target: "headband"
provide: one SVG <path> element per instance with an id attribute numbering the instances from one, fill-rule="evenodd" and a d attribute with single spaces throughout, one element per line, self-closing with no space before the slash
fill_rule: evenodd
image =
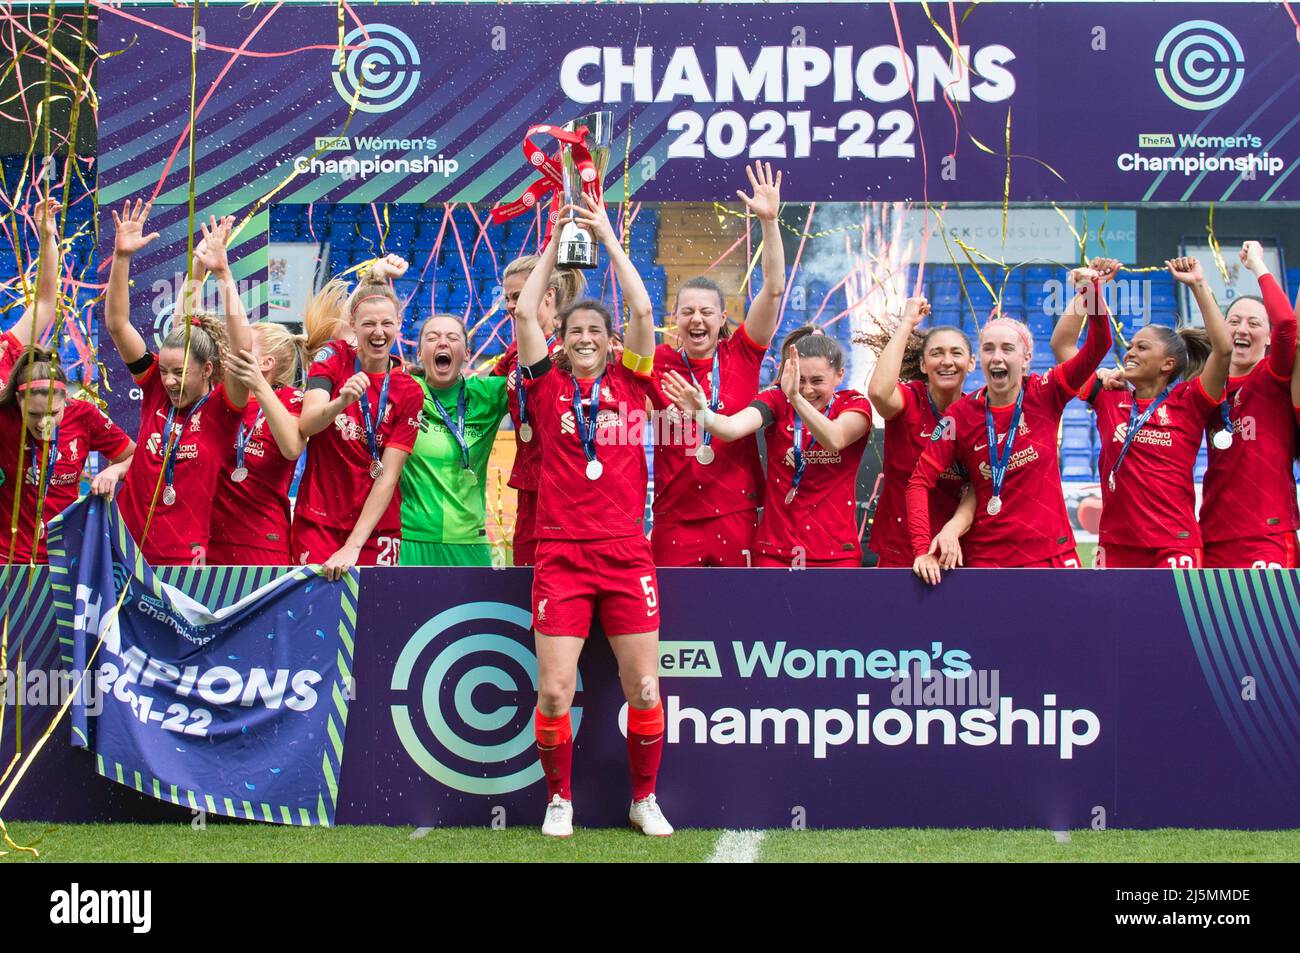
<path id="1" fill-rule="evenodd" d="M 387 294 L 379 293 L 373 293 L 364 296 L 353 301 L 352 306 L 351 306 L 353 310 L 361 304 L 368 300 L 375 299 L 383 299 L 391 302 L 394 299 Z"/>
<path id="2" fill-rule="evenodd" d="M 61 381 L 54 379 L 48 379 L 46 380 L 39 380 L 29 381 L 18 386 L 16 390 L 22 392 L 32 389 L 39 388 L 58 391 L 66 391 L 66 385 Z"/>

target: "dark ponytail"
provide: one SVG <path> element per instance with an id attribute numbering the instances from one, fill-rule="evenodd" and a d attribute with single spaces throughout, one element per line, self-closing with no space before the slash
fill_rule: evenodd
<path id="1" fill-rule="evenodd" d="M 1212 346 L 1207 332 L 1202 328 L 1185 327 L 1177 330 L 1161 325 L 1148 325 L 1163 345 L 1166 355 L 1174 357 L 1176 363 L 1174 370 L 1170 376 L 1171 380 L 1190 380 L 1200 375 L 1212 351 Z"/>

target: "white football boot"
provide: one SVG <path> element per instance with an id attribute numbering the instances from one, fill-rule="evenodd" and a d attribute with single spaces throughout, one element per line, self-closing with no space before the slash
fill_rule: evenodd
<path id="1" fill-rule="evenodd" d="M 566 800 L 555 794 L 547 807 L 541 830 L 544 835 L 559 838 L 569 838 L 573 833 L 573 806 L 571 800 Z"/>
<path id="2" fill-rule="evenodd" d="M 632 826 L 639 829 L 648 836 L 669 836 L 674 833 L 674 829 L 666 819 L 657 803 L 655 795 L 652 793 L 645 798 L 632 802 L 629 811 L 629 821 Z"/>

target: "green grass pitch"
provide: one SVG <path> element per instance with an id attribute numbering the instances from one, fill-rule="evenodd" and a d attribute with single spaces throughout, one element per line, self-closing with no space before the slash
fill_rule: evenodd
<path id="1" fill-rule="evenodd" d="M 649 838 L 628 829 L 578 829 L 569 841 L 546 840 L 533 826 L 502 829 L 437 828 L 413 839 L 411 829 L 368 826 L 315 829 L 209 822 L 203 831 L 184 825 L 51 825 L 17 821 L 8 825 L 11 836 L 20 846 L 36 842 L 39 858 L 11 851 L 0 863 L 150 861 L 219 862 L 704 862 L 727 850 L 726 831 L 682 830 L 669 839 Z M 1051 832 L 1040 830 L 857 829 L 851 830 L 764 831 L 751 855 L 757 862 L 1149 862 L 1178 861 L 1217 862 L 1250 861 L 1288 862 L 1300 859 L 1300 830 L 1251 832 L 1222 830 L 1074 831 L 1068 842 L 1058 843 Z"/>

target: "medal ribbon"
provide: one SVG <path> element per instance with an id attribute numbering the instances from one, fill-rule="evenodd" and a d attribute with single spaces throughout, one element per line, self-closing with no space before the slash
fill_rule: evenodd
<path id="1" fill-rule="evenodd" d="M 710 393 L 708 406 L 710 411 L 716 413 L 720 403 L 720 365 L 718 351 L 715 346 L 710 375 Z M 699 389 L 703 389 L 698 380 L 684 348 L 678 352 L 687 369 L 693 384 Z M 709 446 L 713 435 L 706 429 L 702 441 L 702 446 Z"/>
<path id="2" fill-rule="evenodd" d="M 241 421 L 236 437 L 235 449 L 236 453 L 235 470 L 245 469 L 245 452 L 252 435 L 264 420 L 265 414 L 264 409 L 259 406 L 259 410 L 251 427 L 248 427 Z"/>
<path id="3" fill-rule="evenodd" d="M 1010 426 L 1003 449 L 999 452 L 997 444 L 995 423 L 991 408 L 987 401 L 987 391 L 985 396 L 986 408 L 986 424 L 992 483 L 992 496 L 1000 499 L 1002 487 L 1011 457 L 1015 438 L 1021 417 L 1025 388 L 1022 386 L 1018 394 L 1011 419 Z"/>
<path id="4" fill-rule="evenodd" d="M 797 490 L 803 478 L 807 463 L 805 456 L 816 444 L 816 437 L 811 437 L 806 448 L 803 444 L 803 424 L 802 419 L 796 411 L 794 417 L 793 452 L 795 466 L 792 481 L 791 494 Z M 823 415 L 830 419 L 831 404 L 822 411 Z"/>
<path id="5" fill-rule="evenodd" d="M 172 429 L 176 413 L 176 406 L 171 404 L 165 424 L 164 477 L 164 482 L 167 487 L 173 487 L 175 470 L 179 445 L 190 420 L 201 408 L 211 395 L 211 390 L 193 405 L 187 414 L 173 443 L 172 434 Z"/>
<path id="6" fill-rule="evenodd" d="M 458 444 L 461 452 L 462 462 L 462 469 L 470 470 L 470 451 L 465 436 L 466 394 L 466 385 L 462 378 L 457 398 L 457 411 L 456 420 L 454 424 L 448 412 L 434 394 L 430 391 L 430 397 L 439 416 Z"/>
<path id="7" fill-rule="evenodd" d="M 1130 410 L 1129 422 L 1123 445 L 1116 460 L 1111 472 L 1112 477 L 1118 473 L 1129 449 L 1138 431 L 1146 424 L 1157 409 L 1170 395 L 1173 385 L 1171 384 L 1148 405 L 1147 409 L 1139 414 L 1137 400 L 1133 398 Z"/>
<path id="8" fill-rule="evenodd" d="M 1222 430 L 1231 436 L 1234 432 L 1231 418 L 1230 405 L 1226 399 L 1220 403 L 1219 408 L 1223 424 Z"/>
<path id="9" fill-rule="evenodd" d="M 379 395 L 375 417 L 372 418 L 369 404 L 368 391 L 363 394 L 359 402 L 367 437 L 369 453 L 373 462 L 379 462 L 376 420 L 382 423 L 387 405 L 391 373 L 391 363 L 386 371 Z M 361 373 L 361 364 L 359 357 L 354 359 L 354 373 Z"/>
<path id="10" fill-rule="evenodd" d="M 58 445 L 60 427 L 57 423 L 49 440 L 50 452 L 42 480 L 40 472 L 41 447 L 39 441 L 31 451 L 31 470 L 35 475 L 40 487 L 39 494 L 42 498 L 48 495 L 56 462 L 59 456 Z"/>
<path id="11" fill-rule="evenodd" d="M 600 390 L 603 379 L 603 374 L 595 380 L 587 408 L 582 403 L 580 386 L 577 377 L 571 374 L 574 389 L 573 396 L 573 411 L 584 454 L 589 463 L 596 460 L 596 450 L 595 437 L 600 397 Z"/>

